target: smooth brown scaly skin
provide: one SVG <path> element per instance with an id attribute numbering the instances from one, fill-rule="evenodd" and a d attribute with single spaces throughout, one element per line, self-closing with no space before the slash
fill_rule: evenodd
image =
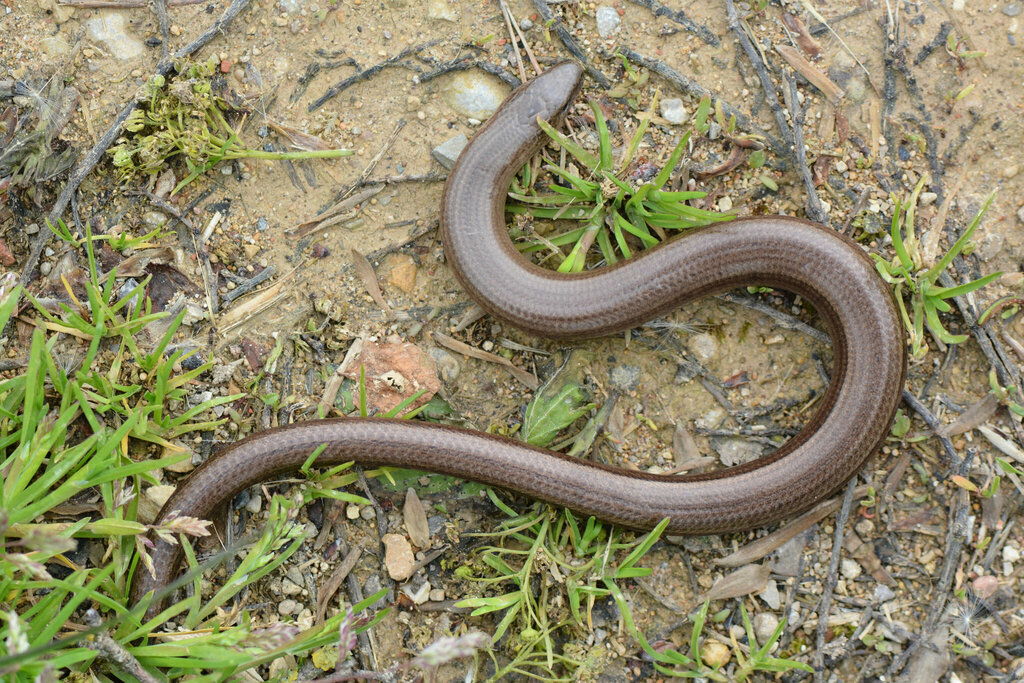
<path id="1" fill-rule="evenodd" d="M 448 180 L 442 206 L 442 227 L 447 259 L 467 291 L 493 315 L 535 335 L 557 339 L 597 337 L 625 330 L 669 311 L 690 300 L 741 285 L 764 285 L 794 292 L 810 300 L 829 328 L 834 348 L 833 380 L 814 418 L 780 450 L 755 462 L 709 474 L 668 477 L 612 468 L 483 433 L 410 421 L 348 418 L 305 422 L 260 432 L 234 444 L 195 470 L 160 510 L 161 521 L 173 512 L 203 518 L 244 488 L 297 469 L 315 448 L 327 444 L 316 464 L 326 466 L 352 461 L 433 471 L 493 485 L 629 527 L 647 529 L 668 516 L 670 533 L 701 534 L 737 531 L 762 526 L 807 509 L 849 480 L 884 439 L 899 401 L 905 373 L 905 349 L 902 328 L 888 290 L 861 249 L 845 236 L 804 220 L 779 216 L 743 219 L 702 228 L 620 264 L 581 274 L 563 275 L 526 263 L 510 242 L 504 220 L 505 193 L 514 173 L 545 141 L 535 117 L 559 122 L 580 86 L 580 67 L 567 63 L 555 67 L 512 94 L 462 154 Z M 177 574 L 181 558 L 180 548 L 155 539 L 155 578 L 140 568 L 136 573 L 133 598 L 164 586 Z"/>

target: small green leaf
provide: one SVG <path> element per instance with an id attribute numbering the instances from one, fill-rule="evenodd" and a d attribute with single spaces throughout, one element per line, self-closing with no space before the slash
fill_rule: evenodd
<path id="1" fill-rule="evenodd" d="M 524 440 L 528 443 L 542 447 L 548 446 L 559 433 L 596 406 L 587 402 L 587 395 L 579 384 L 570 382 L 556 388 L 545 384 L 526 408 L 522 432 Z"/>

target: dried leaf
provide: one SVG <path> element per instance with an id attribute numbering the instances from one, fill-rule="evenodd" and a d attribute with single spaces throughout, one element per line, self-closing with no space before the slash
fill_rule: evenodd
<path id="1" fill-rule="evenodd" d="M 769 564 L 750 564 L 739 569 L 732 573 L 722 577 L 701 597 L 700 602 L 738 597 L 760 592 L 765 589 L 771 570 Z"/>
<path id="2" fill-rule="evenodd" d="M 1018 446 L 994 429 L 986 425 L 981 425 L 976 429 L 994 446 L 1003 453 L 1016 460 L 1021 463 L 1024 463 L 1024 452 Z"/>
<path id="3" fill-rule="evenodd" d="M 505 358 L 476 348 L 447 336 L 442 333 L 434 331 L 432 334 L 435 340 L 442 345 L 452 350 L 477 359 L 502 365 L 518 380 L 531 389 L 537 389 L 539 385 L 537 377 L 531 373 L 519 368 Z"/>
<path id="4" fill-rule="evenodd" d="M 853 558 L 859 562 L 877 581 L 886 585 L 892 586 L 897 583 L 882 564 L 871 543 L 865 543 L 856 533 L 852 532 L 845 537 L 845 546 Z"/>
<path id="5" fill-rule="evenodd" d="M 977 493 L 979 490 L 978 486 L 968 479 L 960 475 L 952 475 L 949 480 L 956 485 L 968 491 Z"/>
<path id="6" fill-rule="evenodd" d="M 320 151 L 333 149 L 333 147 L 318 137 L 289 126 L 279 123 L 268 118 L 266 120 L 268 125 L 280 134 L 288 138 L 293 147 L 306 151 Z"/>
<path id="7" fill-rule="evenodd" d="M 674 430 L 672 442 L 672 449 L 677 469 L 682 469 L 684 465 L 692 463 L 702 458 L 697 442 L 691 433 L 683 422 L 677 422 Z"/>
<path id="8" fill-rule="evenodd" d="M 352 249 L 353 263 L 356 274 L 362 281 L 368 292 L 375 302 L 385 313 L 390 318 L 392 314 L 390 307 L 384 298 L 373 268 L 365 256 L 356 249 Z"/>
<path id="9" fill-rule="evenodd" d="M 354 546 L 341 563 L 337 565 L 329 577 L 318 587 L 317 596 L 316 623 L 322 623 L 324 619 L 330 601 L 354 567 L 361 555 L 362 549 L 358 546 Z"/>
<path id="10" fill-rule="evenodd" d="M 133 277 L 137 278 L 144 277 L 149 274 L 146 270 L 151 263 L 165 264 L 173 264 L 175 260 L 175 251 L 169 247 L 160 247 L 162 248 L 144 249 L 136 252 L 115 266 L 117 277 Z"/>
<path id="11" fill-rule="evenodd" d="M 387 186 L 383 184 L 366 187 L 330 207 L 315 218 L 285 230 L 285 234 L 294 235 L 299 238 L 306 237 L 318 230 L 322 230 L 355 217 L 359 211 L 354 209 L 382 191 Z"/>
<path id="12" fill-rule="evenodd" d="M 818 522 L 837 510 L 842 504 L 842 495 L 823 502 L 819 504 L 801 516 L 772 533 L 747 544 L 728 556 L 713 561 L 719 566 L 732 567 L 738 566 L 761 559 Z M 859 486 L 854 491 L 854 501 L 867 495 L 869 486 Z"/>
<path id="13" fill-rule="evenodd" d="M 798 17 L 788 12 L 782 13 L 782 21 L 787 28 L 794 33 L 796 41 L 798 45 L 810 59 L 815 59 L 820 55 L 822 50 L 820 45 L 813 37 L 807 28 L 805 23 Z"/>
<path id="14" fill-rule="evenodd" d="M 430 542 L 430 534 L 426 511 L 415 490 L 410 487 L 407 491 L 403 511 L 405 526 L 413 545 L 420 548 L 426 548 Z"/>
<path id="15" fill-rule="evenodd" d="M 995 414 L 999 407 L 998 399 L 990 392 L 984 398 L 968 407 L 955 421 L 936 430 L 937 435 L 947 437 L 962 434 L 975 429 L 986 422 Z"/>
<path id="16" fill-rule="evenodd" d="M 844 97 L 845 92 L 814 65 L 805 58 L 794 47 L 783 45 L 777 45 L 776 50 L 790 65 L 794 69 L 802 75 L 812 84 L 820 90 L 834 104 Z"/>

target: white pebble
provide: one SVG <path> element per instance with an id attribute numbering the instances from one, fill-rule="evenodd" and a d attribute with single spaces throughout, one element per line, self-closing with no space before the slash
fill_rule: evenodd
<path id="1" fill-rule="evenodd" d="M 621 18 L 614 7 L 604 5 L 597 8 L 596 15 L 597 30 L 599 35 L 603 38 L 607 38 L 619 30 L 621 22 Z"/>
<path id="2" fill-rule="evenodd" d="M 670 123 L 675 124 L 683 124 L 687 119 L 688 113 L 684 107 L 682 99 L 676 98 L 663 99 L 660 104 L 661 114 L 664 119 Z"/>
<path id="3" fill-rule="evenodd" d="M 848 579 L 854 579 L 861 575 L 862 569 L 858 562 L 852 559 L 844 558 L 841 562 L 841 574 Z"/>

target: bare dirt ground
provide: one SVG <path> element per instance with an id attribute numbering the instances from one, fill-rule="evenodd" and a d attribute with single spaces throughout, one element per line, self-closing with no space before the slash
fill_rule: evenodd
<path id="1" fill-rule="evenodd" d="M 556 369 L 567 350 L 487 318 L 461 326 L 470 300 L 446 266 L 435 229 L 445 170 L 430 154 L 436 145 L 479 125 L 450 104 L 466 62 L 485 62 L 518 79 L 516 54 L 498 3 L 395 0 L 256 0 L 197 56 L 216 56 L 224 80 L 252 112 L 241 133 L 249 146 L 289 146 L 272 124 L 289 126 L 356 153 L 338 160 L 289 163 L 248 160 L 223 165 L 158 205 L 120 184 L 105 158 L 81 185 L 64 220 L 105 232 L 116 226 L 135 231 L 182 214 L 194 230 L 174 221 L 173 259 L 196 312 L 185 339 L 230 369 L 211 390 L 279 396 L 273 409 L 249 400 L 232 425 L 193 444 L 197 461 L 241 433 L 311 417 L 353 340 L 398 338 L 428 350 L 441 368 L 441 395 L 454 411 L 448 421 L 480 429 L 510 430 L 533 394 L 503 367 L 439 347 L 433 331 L 506 356 L 543 380 Z M 889 258 L 890 191 L 906 198 L 922 174 L 929 174 L 916 225 L 932 261 L 953 242 L 993 189 L 999 191 L 973 240 L 975 250 L 951 272 L 958 282 L 999 270 L 1005 274 L 967 303 L 977 313 L 1001 297 L 1021 297 L 1024 69 L 1017 2 L 770 3 L 765 7 L 737 3 L 742 25 L 732 30 L 725 3 L 669 2 L 707 34 L 655 13 L 658 2 L 552 2 L 550 28 L 534 2 L 511 0 L 508 6 L 541 61 L 570 57 L 557 27 L 565 27 L 608 87 L 589 77 L 584 95 L 601 99 L 626 131 L 635 127 L 637 111 L 605 90 L 628 81 L 617 53 L 626 47 L 645 59 L 649 78 L 629 95 L 645 110 L 657 90 L 693 114 L 699 100 L 657 71 L 668 66 L 750 116 L 756 128 L 784 141 L 791 133 L 783 73 L 791 73 L 777 47 L 793 45 L 781 17 L 787 11 L 801 17 L 822 52 L 813 65 L 843 90 L 833 103 L 803 78 L 798 80 L 811 184 L 824 205 L 818 216 Z M 773 573 L 746 601 L 751 611 L 789 620 L 781 646 L 787 654 L 820 668 L 817 674 L 787 674 L 787 680 L 1020 680 L 1024 669 L 1024 610 L 1019 601 L 1024 539 L 1017 518 L 1024 489 L 1011 476 L 988 498 L 957 483 L 985 489 L 1000 472 L 994 460 L 1021 454 L 1017 419 L 1001 406 L 981 419 L 992 439 L 976 428 L 951 437 L 958 470 L 919 413 L 905 404 L 914 439 L 893 439 L 859 476 L 878 492 L 874 508 L 847 502 L 848 521 L 838 530 L 831 515 L 763 559 Z M 679 431 L 693 435 L 703 456 L 749 458 L 769 447 L 757 431 L 786 434 L 802 424 L 825 383 L 829 346 L 751 306 L 772 307 L 787 319 L 818 323 L 802 303 L 784 295 L 752 296 L 745 291 L 688 305 L 668 318 L 674 325 L 577 345 L 576 360 L 596 403 L 617 402 L 590 456 L 639 468 L 674 469 L 688 454 Z M 0 77 L 40 86 L 45 78 L 63 79 L 82 95 L 60 139 L 81 152 L 93 147 L 162 58 L 201 34 L 227 7 L 226 0 L 170 6 L 166 43 L 152 9 L 72 7 L 49 0 L 0 1 Z M 436 542 L 450 547 L 418 580 L 442 591 L 417 608 L 387 576 L 377 549 L 374 516 L 335 520 L 322 508 L 309 518 L 368 548 L 353 572 L 359 583 L 395 587 L 389 600 L 399 605 L 376 631 L 373 661 L 363 652 L 362 667 L 401 660 L 438 636 L 467 627 L 490 630 L 494 623 L 452 605 L 480 589 L 453 576 L 471 547 L 459 534 L 490 528 L 500 516 L 483 497 L 422 488 L 422 500 L 446 505 Z M 1024 326 L 1019 315 L 972 330 L 955 309 L 946 325 L 971 339 L 911 362 L 907 387 L 937 424 L 949 424 L 989 392 L 988 373 L 996 354 L 1003 384 L 1019 385 Z M 727 570 L 712 562 L 767 531 L 658 543 L 644 562 L 655 574 L 629 590 L 635 616 L 648 638 L 684 642 L 672 627 Z M 806 186 L 783 144 L 760 170 L 745 163 L 695 182 L 718 207 L 753 214 L 815 215 Z M 21 270 L 66 175 L 10 195 L 0 211 L 0 230 L 12 271 Z M 602 680 L 647 680 L 658 675 L 612 615 L 584 645 L 600 655 Z M 315 602 L 306 589 L 278 614 L 284 571 L 250 594 L 260 620 L 308 620 Z M 656 116 L 640 156 L 659 167 L 683 127 Z M 49 242 L 32 288 L 59 298 L 63 247 Z M 392 316 L 368 293 L 351 250 L 369 256 Z M 302 227 L 323 208 L 356 194 L 342 221 L 326 227 Z M 747 30 L 768 63 L 769 95 L 736 35 Z M 721 138 L 696 144 L 693 164 L 716 165 L 730 155 Z M 406 55 L 310 109 L 329 87 L 405 51 Z M 405 490 L 375 489 L 397 534 Z M 622 25 L 605 39 L 596 32 L 597 4 L 615 8 Z M 262 308 L 230 293 L 270 266 L 274 274 L 256 287 Z M 311 543 L 295 558 L 317 574 L 333 567 Z M 126 41 L 107 43 L 89 25 L 109 23 Z M 774 412 L 742 424 L 735 416 L 766 405 Z M 999 343 L 1005 354 L 984 353 L 977 340 Z M 780 131 L 769 101 L 775 102 L 788 129 Z M 834 29 L 820 31 L 810 6 Z M 733 618 L 712 627 L 727 637 Z M 496 90 L 510 91 L 498 77 L 487 75 Z M 331 609 L 352 598 L 342 590 Z"/>

